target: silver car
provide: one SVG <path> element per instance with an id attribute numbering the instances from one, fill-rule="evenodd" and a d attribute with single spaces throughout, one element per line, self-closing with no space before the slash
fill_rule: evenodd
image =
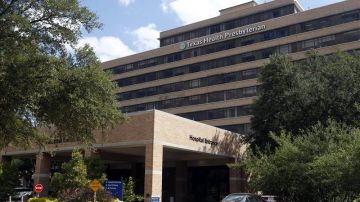
<path id="1" fill-rule="evenodd" d="M 25 202 L 30 198 L 33 193 L 34 192 L 30 189 L 32 188 L 24 187 L 17 187 L 14 189 L 14 193 L 15 192 L 13 197 L 12 198 L 12 202 Z"/>
<path id="2" fill-rule="evenodd" d="M 258 195 L 249 193 L 234 193 L 225 197 L 221 202 L 264 202 L 262 198 Z"/>

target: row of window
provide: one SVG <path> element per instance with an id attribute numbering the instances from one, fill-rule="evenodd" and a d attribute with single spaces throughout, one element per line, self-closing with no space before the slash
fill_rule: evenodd
<path id="1" fill-rule="evenodd" d="M 229 125 L 221 126 L 217 126 L 220 128 L 230 131 L 241 134 L 249 134 L 252 130 L 251 125 L 250 123 L 246 123 L 244 124 Z"/>
<path id="2" fill-rule="evenodd" d="M 271 19 L 295 13 L 294 12 L 294 5 L 289 5 L 284 7 L 278 8 L 260 13 L 225 22 L 213 25 L 208 27 L 202 28 L 184 33 L 173 36 L 166 37 L 160 40 L 160 47 L 165 46 L 184 41 L 220 32 L 255 23 L 265 21 Z"/>
<path id="3" fill-rule="evenodd" d="M 256 96 L 259 90 L 259 86 L 254 86 L 250 87 L 215 92 L 191 96 L 172 99 L 140 104 L 136 105 L 122 107 L 122 112 L 125 113 L 155 109 L 163 109 L 180 107 L 193 105 L 209 103 L 237 99 L 248 97 Z"/>
<path id="4" fill-rule="evenodd" d="M 179 116 L 196 121 L 212 120 L 216 119 L 231 118 L 245 116 L 251 115 L 252 114 L 252 110 L 251 105 L 245 105 L 243 106 L 231 107 L 216 109 L 201 111 L 186 113 L 180 114 L 176 114 Z"/>
<path id="5" fill-rule="evenodd" d="M 178 67 L 174 68 L 146 74 L 127 78 L 123 79 L 117 80 L 117 86 L 122 87 L 151 81 L 168 78 L 185 74 L 197 72 L 215 68 L 232 65 L 241 62 L 241 58 L 232 56 L 230 57 L 199 63 Z M 284 46 L 279 49 L 279 53 L 284 53 L 288 52 L 288 47 Z M 326 40 L 330 41 L 330 38 L 324 40 L 321 44 Z M 305 49 L 308 45 L 304 45 Z M 246 56 L 244 60 L 246 62 Z M 281 30 L 278 31 L 282 32 Z"/>
<path id="6" fill-rule="evenodd" d="M 277 53 L 284 54 L 307 50 L 312 48 L 316 48 L 334 45 L 352 41 L 360 40 L 360 29 L 348 32 L 331 35 L 314 39 L 302 41 L 280 46 L 255 51 L 207 62 L 203 63 L 207 69 L 246 62 L 267 58 L 271 55 Z M 172 92 L 185 90 L 195 88 L 208 86 L 248 79 L 256 78 L 259 72 L 259 68 L 253 69 L 212 76 L 203 78 L 169 84 L 121 93 L 117 94 L 119 101 L 139 98 Z"/>
<path id="7" fill-rule="evenodd" d="M 260 42 L 277 38 L 283 37 L 308 31 L 336 25 L 343 23 L 346 23 L 351 21 L 355 21 L 360 19 L 360 10 L 356 10 L 342 14 L 323 18 L 291 26 L 269 31 L 262 33 L 239 38 L 206 46 L 196 48 L 166 55 L 144 60 L 137 62 L 119 66 L 109 69 L 114 74 L 119 74 L 125 72 L 132 71 L 171 62 L 178 61 L 184 59 L 212 53 L 225 50 Z M 325 21 L 328 23 L 319 23 Z"/>
<path id="8" fill-rule="evenodd" d="M 146 88 L 138 90 L 126 92 L 118 94 L 118 100 L 120 101 L 139 98 L 162 94 L 173 92 L 186 90 L 196 88 L 209 86 L 238 81 L 250 79 L 257 78 L 259 71 L 259 68 L 246 70 L 240 71 L 223 74 L 207 77 L 196 79 L 163 85 L 154 87 Z"/>
<path id="9" fill-rule="evenodd" d="M 219 67 L 225 66 L 232 65 L 232 61 L 231 57 L 227 58 L 224 58 L 220 60 L 216 60 L 193 64 L 155 72 L 145 74 L 118 80 L 117 81 L 118 86 L 122 87 L 142 83 L 161 79 L 168 78 L 185 74 L 197 72 Z M 252 44 L 256 40 L 245 37 L 244 38 L 240 38 L 233 40 L 226 41 L 225 43 L 222 43 L 211 45 L 206 49 L 200 50 L 199 54 L 202 55 L 223 50 L 225 50 L 243 45 L 249 45 L 251 40 Z M 280 29 L 271 31 L 272 34 L 266 37 L 284 36 L 288 35 L 288 28 L 284 28 Z M 254 35 L 253 38 L 260 37 L 259 35 Z M 197 49 L 192 49 L 195 54 Z M 238 63 L 233 61 L 235 62 L 234 64 Z M 215 64 L 220 63 L 222 64 Z"/>

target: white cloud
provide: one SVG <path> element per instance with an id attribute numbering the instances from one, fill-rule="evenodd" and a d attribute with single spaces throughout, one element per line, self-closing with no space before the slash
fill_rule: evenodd
<path id="1" fill-rule="evenodd" d="M 119 0 L 119 3 L 127 7 L 128 5 L 135 2 L 135 0 Z"/>
<path id="2" fill-rule="evenodd" d="M 168 6 L 169 3 L 164 0 L 163 0 L 160 6 L 161 6 L 163 12 L 167 13 L 169 9 Z"/>
<path id="3" fill-rule="evenodd" d="M 173 11 L 184 24 L 188 24 L 202 20 L 217 16 L 219 13 L 218 11 L 222 9 L 237 5 L 251 1 L 249 0 L 162 0 L 161 7 L 164 13 L 165 12 Z"/>
<path id="4" fill-rule="evenodd" d="M 159 46 L 159 42 L 158 40 L 160 31 L 156 29 L 156 25 L 154 24 L 148 24 L 147 26 L 143 26 L 136 29 L 131 32 L 131 33 L 135 38 L 135 42 L 134 40 L 133 44 L 139 52 L 140 52 L 156 48 L 160 47 Z"/>
<path id="5" fill-rule="evenodd" d="M 99 38 L 95 37 L 86 37 L 84 38 L 79 40 L 79 46 L 82 46 L 86 43 L 93 47 L 96 54 L 102 62 L 130 55 L 136 53 L 132 50 L 118 38 L 117 37 L 109 36 Z"/>

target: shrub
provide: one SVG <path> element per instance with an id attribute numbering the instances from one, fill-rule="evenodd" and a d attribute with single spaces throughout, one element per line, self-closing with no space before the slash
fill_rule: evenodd
<path id="1" fill-rule="evenodd" d="M 72 159 L 68 162 L 62 164 L 61 168 L 61 173 L 54 173 L 54 174 L 51 180 L 51 186 L 56 196 L 68 189 L 75 189 L 80 188 L 86 186 L 88 182 L 87 175 L 87 171 L 82 154 L 78 151 L 73 151 L 72 155 Z"/>
<path id="2" fill-rule="evenodd" d="M 84 202 L 93 201 L 94 192 L 89 188 L 85 187 L 83 188 L 73 189 L 69 189 L 64 191 L 60 194 L 59 195 L 59 200 L 62 202 Z M 97 202 L 109 202 L 114 200 L 114 197 L 108 192 L 102 189 L 99 189 L 96 194 L 97 194 Z"/>
<path id="3" fill-rule="evenodd" d="M 5 201 L 8 199 L 9 195 L 13 195 L 14 193 L 14 188 L 21 183 L 20 182 L 19 180 L 20 176 L 19 168 L 22 164 L 22 160 L 15 159 L 10 162 L 5 164 L 4 165 L 0 164 L 0 201 Z"/>
<path id="4" fill-rule="evenodd" d="M 45 198 L 31 198 L 27 201 L 30 202 L 60 202 L 56 199 L 48 198 L 43 197 Z"/>
<path id="5" fill-rule="evenodd" d="M 144 201 L 144 198 L 142 196 L 138 195 L 136 195 L 134 191 L 135 187 L 135 183 L 132 178 L 133 177 L 129 177 L 129 179 L 125 182 L 124 195 L 124 202 L 140 202 Z"/>
<path id="6" fill-rule="evenodd" d="M 86 160 L 87 172 L 87 178 L 90 180 L 98 179 L 101 183 L 105 183 L 104 182 L 107 178 L 105 173 L 106 171 L 106 167 L 104 163 L 101 159 L 99 155 L 94 155 L 90 157 L 90 158 Z"/>

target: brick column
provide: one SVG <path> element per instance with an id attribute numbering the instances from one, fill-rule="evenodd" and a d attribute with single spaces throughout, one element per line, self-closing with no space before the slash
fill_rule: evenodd
<path id="1" fill-rule="evenodd" d="M 230 193 L 248 192 L 249 188 L 248 190 L 247 176 L 244 170 L 245 169 L 235 168 L 237 169 L 231 168 L 229 168 L 229 189 Z"/>
<path id="2" fill-rule="evenodd" d="M 34 186 L 39 183 L 43 185 L 43 190 L 40 194 L 39 193 L 40 197 L 44 197 L 48 196 L 49 189 L 50 183 L 50 179 L 51 171 L 50 173 L 51 165 L 51 158 L 50 154 L 46 153 L 41 153 L 36 156 L 35 172 L 33 176 L 34 182 Z"/>
<path id="3" fill-rule="evenodd" d="M 176 164 L 176 184 L 175 201 L 178 202 L 187 202 L 187 197 L 186 199 L 187 193 L 187 165 L 186 161 L 177 161 Z"/>
<path id="4" fill-rule="evenodd" d="M 161 199 L 162 193 L 162 180 L 163 158 L 163 145 L 151 144 L 147 145 L 146 144 L 145 155 L 145 171 L 144 192 L 145 202 L 149 202 L 151 201 L 151 197 L 160 197 Z"/>

